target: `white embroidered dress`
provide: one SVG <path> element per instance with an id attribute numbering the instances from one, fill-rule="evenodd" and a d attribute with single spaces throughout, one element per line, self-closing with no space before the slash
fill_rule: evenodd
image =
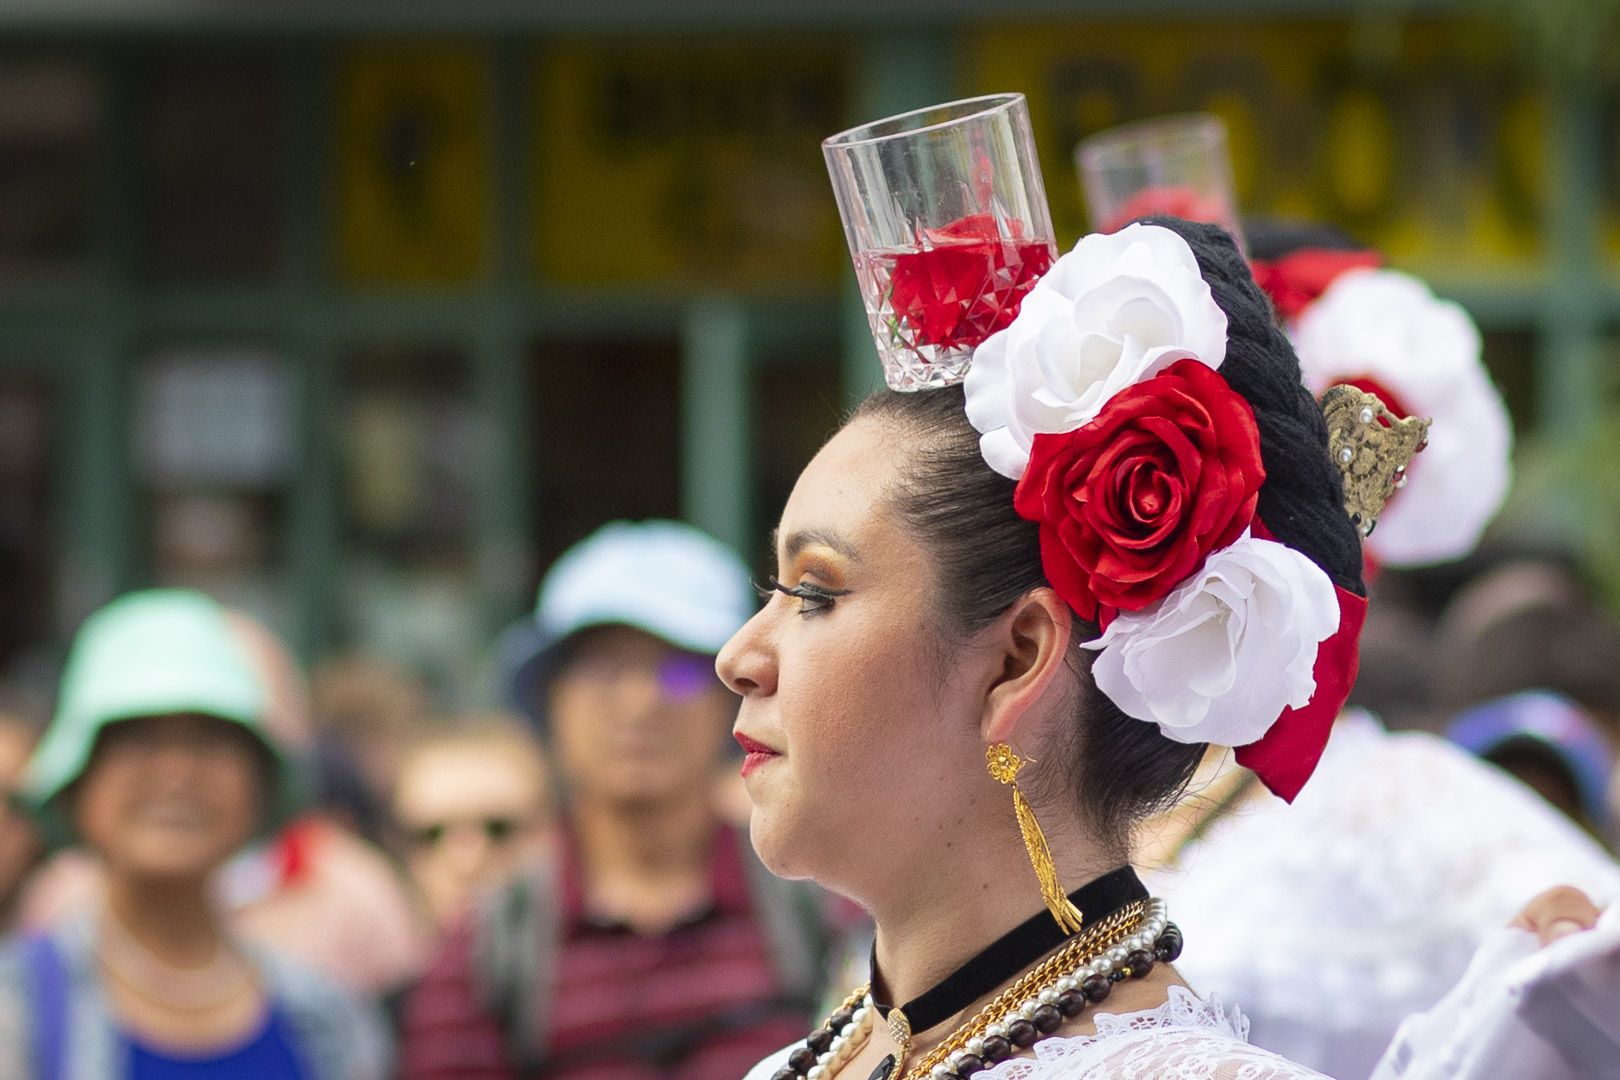
<path id="1" fill-rule="evenodd" d="M 1096 1034 L 1087 1036 L 1046 1038 L 1035 1043 L 1032 1057 L 1014 1057 L 976 1075 L 976 1080 L 1324 1080 L 1320 1074 L 1246 1043 L 1247 1023 L 1240 1013 L 1200 999 L 1182 987 L 1171 987 L 1168 1000 L 1157 1009 L 1123 1014 L 1100 1013 L 1095 1016 Z M 751 1070 L 745 1080 L 769 1080 L 799 1043 L 770 1056 Z M 839 1080 L 866 1080 L 851 1076 Z"/>
<path id="2" fill-rule="evenodd" d="M 1620 870 L 1598 845 L 1525 786 L 1445 741 L 1422 733 L 1389 733 L 1370 715 L 1354 711 L 1339 720 L 1315 774 L 1292 806 L 1264 794 L 1219 821 L 1170 868 L 1143 875 L 1150 892 L 1165 899 L 1187 942 L 1176 969 L 1196 991 L 1239 1004 L 1252 1023 L 1253 1042 L 1342 1080 L 1367 1078 L 1404 1018 L 1431 1006 L 1457 983 L 1480 944 L 1541 891 L 1558 884 L 1576 885 L 1603 905 L 1620 896 Z"/>

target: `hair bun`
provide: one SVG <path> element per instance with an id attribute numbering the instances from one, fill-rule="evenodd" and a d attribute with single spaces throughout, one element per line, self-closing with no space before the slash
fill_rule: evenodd
<path id="1" fill-rule="evenodd" d="M 1340 474 L 1329 456 L 1327 426 L 1317 402 L 1303 384 L 1299 362 L 1287 335 L 1273 321 L 1271 304 L 1253 278 L 1246 259 L 1229 234 L 1218 226 L 1168 217 L 1150 217 L 1142 220 L 1177 232 L 1193 251 L 1201 272 L 1228 321 L 1227 351 L 1220 371 L 1230 386 L 1247 400 L 1257 420 L 1266 479 L 1259 493 L 1258 515 L 1275 539 L 1309 556 L 1338 586 L 1363 597 L 1361 540 L 1344 509 Z"/>

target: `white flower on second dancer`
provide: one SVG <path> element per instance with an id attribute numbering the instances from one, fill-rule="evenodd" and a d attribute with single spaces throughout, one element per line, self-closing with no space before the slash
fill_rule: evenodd
<path id="1" fill-rule="evenodd" d="M 1421 280 L 1392 269 L 1361 269 L 1344 273 L 1300 316 L 1294 332 L 1306 385 L 1317 395 L 1336 382 L 1368 378 L 1387 389 L 1411 413 L 1432 419 L 1427 448 L 1409 463 L 1406 486 L 1388 503 L 1367 545 L 1368 554 L 1388 566 L 1416 566 L 1458 558 L 1472 551 L 1505 498 L 1511 481 L 1511 428 L 1507 411 L 1481 360 L 1481 337 L 1470 316 L 1457 304 L 1437 298 Z"/>

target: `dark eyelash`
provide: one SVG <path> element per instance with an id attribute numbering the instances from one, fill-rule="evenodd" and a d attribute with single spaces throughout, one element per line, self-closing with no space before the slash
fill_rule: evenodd
<path id="1" fill-rule="evenodd" d="M 848 595 L 850 590 L 830 590 L 813 584 L 802 582 L 795 586 L 789 587 L 773 576 L 767 578 L 768 588 L 754 582 L 754 586 L 764 600 L 768 600 L 771 595 L 776 592 L 816 605 L 805 613 L 811 612 L 832 606 L 836 598 Z"/>

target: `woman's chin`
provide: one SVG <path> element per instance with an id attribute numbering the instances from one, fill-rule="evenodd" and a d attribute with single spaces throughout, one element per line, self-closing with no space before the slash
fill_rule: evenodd
<path id="1" fill-rule="evenodd" d="M 768 807 L 763 807 L 756 801 L 749 819 L 750 838 L 756 853 L 764 865 L 772 874 L 785 879 L 801 879 L 813 876 L 804 865 L 804 851 L 802 845 L 795 844 L 790 835 L 791 830 L 783 827 L 785 823 Z"/>

